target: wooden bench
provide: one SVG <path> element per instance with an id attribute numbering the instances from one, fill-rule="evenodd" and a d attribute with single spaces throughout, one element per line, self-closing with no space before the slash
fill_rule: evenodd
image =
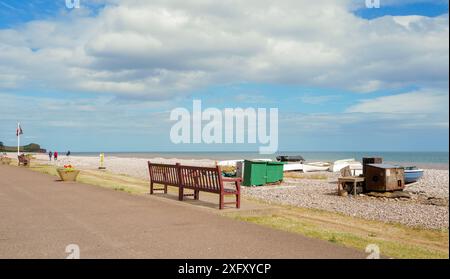
<path id="1" fill-rule="evenodd" d="M 213 167 L 205 167 L 183 166 L 178 163 L 174 165 L 162 164 L 156 164 L 149 162 L 148 163 L 150 178 L 150 194 L 153 194 L 157 190 L 163 191 L 167 194 L 167 186 L 173 186 L 178 187 L 179 193 L 179 200 L 182 201 L 185 196 L 193 196 L 197 201 L 199 198 L 199 192 L 201 191 L 219 194 L 219 208 L 223 209 L 226 204 L 235 204 L 236 208 L 240 208 L 240 188 L 241 178 L 226 178 L 222 177 L 222 173 L 219 166 Z M 225 202 L 224 198 L 231 195 L 235 196 L 235 202 Z M 226 182 L 234 183 L 234 187 L 225 187 Z M 193 194 L 184 194 L 185 189 L 193 190 Z M 159 184 L 165 186 L 162 188 L 155 188 L 155 184 Z"/>
<path id="2" fill-rule="evenodd" d="M 28 158 L 24 155 L 18 155 L 18 165 L 19 167 L 22 163 L 23 166 L 29 166 L 30 164 L 30 159 Z"/>

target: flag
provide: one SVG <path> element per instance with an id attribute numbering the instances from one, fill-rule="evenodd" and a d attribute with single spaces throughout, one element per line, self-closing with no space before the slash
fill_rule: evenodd
<path id="1" fill-rule="evenodd" d="M 22 128 L 21 127 L 19 123 L 17 130 L 16 128 L 16 136 L 18 136 L 22 134 L 23 134 Z"/>

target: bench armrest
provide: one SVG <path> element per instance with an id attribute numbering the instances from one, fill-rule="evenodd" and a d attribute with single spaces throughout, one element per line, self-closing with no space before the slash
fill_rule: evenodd
<path id="1" fill-rule="evenodd" d="M 222 177 L 222 181 L 225 182 L 234 182 L 235 184 L 237 193 L 240 193 L 241 184 L 242 180 L 241 178 L 228 178 Z M 221 189 L 223 186 L 224 185 L 221 185 Z"/>
<path id="2" fill-rule="evenodd" d="M 241 182 L 243 180 L 240 178 L 232 178 L 224 177 L 221 179 L 225 182 L 239 182 L 237 181 Z"/>

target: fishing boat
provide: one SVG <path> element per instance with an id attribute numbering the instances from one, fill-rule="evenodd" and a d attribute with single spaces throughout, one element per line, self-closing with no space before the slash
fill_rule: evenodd
<path id="1" fill-rule="evenodd" d="M 242 159 L 238 160 L 226 160 L 217 162 L 217 166 L 218 165 L 222 167 L 236 167 L 239 162 L 244 162 L 244 160 Z M 267 162 L 274 161 L 271 159 L 254 159 L 251 161 L 258 161 Z"/>
<path id="2" fill-rule="evenodd" d="M 414 166 L 412 167 L 405 167 L 404 170 L 404 179 L 406 184 L 417 182 L 423 175 L 424 172 L 423 169 L 418 169 L 418 168 Z"/>
<path id="3" fill-rule="evenodd" d="M 283 165 L 283 170 L 284 172 L 293 171 L 299 171 L 303 170 L 304 165 L 301 163 L 288 163 Z"/>
<path id="4" fill-rule="evenodd" d="M 353 158 L 350 159 L 344 159 L 335 161 L 330 167 L 330 171 L 333 172 L 338 172 L 342 169 L 348 166 L 350 166 L 351 169 L 362 169 L 362 164 Z"/>
<path id="5" fill-rule="evenodd" d="M 218 163 L 216 164 L 222 167 L 235 167 L 238 162 L 242 162 L 245 160 L 225 160 L 223 161 L 216 162 Z"/>
<path id="6" fill-rule="evenodd" d="M 277 161 L 284 162 L 301 163 L 302 163 L 306 160 L 301 156 L 300 155 L 297 155 L 293 156 L 278 156 L 276 157 Z"/>
<path id="7" fill-rule="evenodd" d="M 350 169 L 352 173 L 353 176 L 359 176 L 363 175 L 363 170 L 362 165 L 350 165 Z"/>
<path id="8" fill-rule="evenodd" d="M 276 160 L 284 163 L 283 167 L 283 171 L 285 172 L 294 171 L 302 171 L 303 169 L 303 165 L 304 159 L 302 156 L 298 155 L 293 156 L 291 155 L 282 155 L 276 157 Z"/>
<path id="9" fill-rule="evenodd" d="M 303 172 L 307 172 L 318 171 L 328 171 L 330 167 L 330 163 L 324 162 L 310 162 L 312 163 L 307 163 L 303 164 Z"/>
<path id="10" fill-rule="evenodd" d="M 274 160 L 272 159 L 266 159 L 262 158 L 258 158 L 256 159 L 252 159 L 252 161 L 268 162 L 272 162 Z"/>

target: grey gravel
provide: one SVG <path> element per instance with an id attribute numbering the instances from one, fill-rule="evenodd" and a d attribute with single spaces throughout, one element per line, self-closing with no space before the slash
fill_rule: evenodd
<path id="1" fill-rule="evenodd" d="M 429 197 L 442 198 L 449 198 L 449 170 L 441 170 L 427 169 L 424 171 L 424 175 L 422 179 L 407 188 L 409 192 L 425 195 Z"/>
<path id="2" fill-rule="evenodd" d="M 242 187 L 244 195 L 271 203 L 282 204 L 308 208 L 313 208 L 342 213 L 351 216 L 360 217 L 365 219 L 399 223 L 409 226 L 436 229 L 448 229 L 449 221 L 449 208 L 448 204 L 449 192 L 449 170 L 431 170 L 427 169 L 421 181 L 411 186 L 407 186 L 405 190 L 411 193 L 412 199 L 399 199 L 377 198 L 364 195 L 342 197 L 337 195 L 337 174 L 323 173 L 329 178 L 324 180 L 314 179 L 304 179 L 288 178 L 279 186 Z M 439 203 L 429 202 L 437 199 Z"/>

